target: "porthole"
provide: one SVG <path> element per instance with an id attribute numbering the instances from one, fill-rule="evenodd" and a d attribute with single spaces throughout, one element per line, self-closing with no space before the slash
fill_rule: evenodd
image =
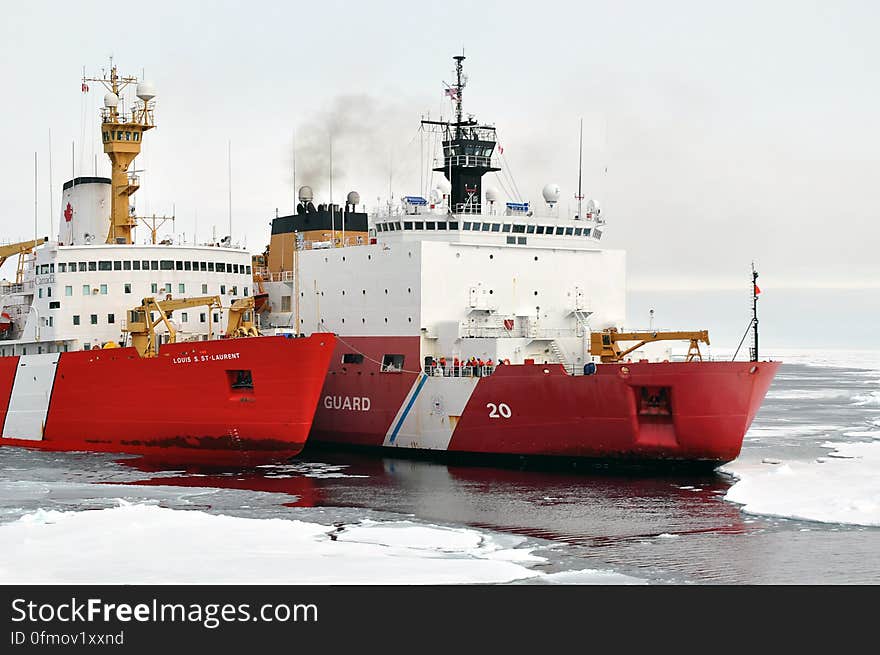
<path id="1" fill-rule="evenodd" d="M 494 259 L 494 255 L 492 254 L 490 254 L 489 257 L 490 261 L 492 259 Z"/>
<path id="2" fill-rule="evenodd" d="M 408 293 L 412 293 L 412 292 L 411 288 L 408 288 Z"/>
<path id="3" fill-rule="evenodd" d="M 346 261 L 346 257 L 344 256 L 342 256 L 342 261 Z"/>
<path id="4" fill-rule="evenodd" d="M 490 296 L 491 295 L 495 292 L 491 289 L 489 291 Z"/>
<path id="5" fill-rule="evenodd" d="M 345 324 L 343 323 L 345 323 L 345 319 L 343 318 L 341 318 L 341 323 Z"/>
<path id="6" fill-rule="evenodd" d="M 460 258 L 461 254 L 457 252 L 456 254 L 456 258 Z"/>
<path id="7" fill-rule="evenodd" d="M 341 292 L 344 297 L 345 294 L 345 290 L 341 290 L 343 291 Z"/>
<path id="8" fill-rule="evenodd" d="M 387 296 L 388 293 L 388 289 L 385 289 L 384 291 Z"/>
<path id="9" fill-rule="evenodd" d="M 365 318 L 362 318 L 362 324 L 365 323 Z"/>
<path id="10" fill-rule="evenodd" d="M 389 318 L 385 317 L 384 321 L 387 325 L 388 321 L 388 319 Z"/>
<path id="11" fill-rule="evenodd" d="M 326 256 L 324 259 L 325 263 L 329 262 L 328 261 L 328 259 Z"/>
<path id="12" fill-rule="evenodd" d="M 538 261 L 538 256 L 535 256 L 534 259 L 534 261 Z"/>
<path id="13" fill-rule="evenodd" d="M 368 260 L 371 260 L 371 255 L 368 254 Z"/>
<path id="14" fill-rule="evenodd" d="M 412 322 L 412 318 L 410 317 L 408 317 L 408 322 L 410 323 Z"/>
<path id="15" fill-rule="evenodd" d="M 534 291 L 534 295 L 536 296 L 538 295 L 538 291 Z"/>
<path id="16" fill-rule="evenodd" d="M 362 295 L 365 295 L 366 294 L 366 290 L 364 289 L 362 289 Z"/>

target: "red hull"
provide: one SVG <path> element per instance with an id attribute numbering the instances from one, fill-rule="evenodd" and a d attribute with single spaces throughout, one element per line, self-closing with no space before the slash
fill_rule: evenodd
<path id="1" fill-rule="evenodd" d="M 613 460 L 668 461 L 720 464 L 738 457 L 744 437 L 779 367 L 779 362 L 666 362 L 599 365 L 595 376 L 570 376 L 559 364 L 502 366 L 476 382 L 459 416 L 449 416 L 451 436 L 445 444 L 412 446 L 417 439 L 410 439 L 408 447 L 465 454 L 536 456 Z M 409 404 L 411 413 L 419 411 L 412 399 L 418 392 L 431 397 L 433 380 L 413 370 L 395 374 L 382 373 L 368 360 L 381 361 L 384 353 L 405 353 L 409 370 L 419 361 L 418 338 L 350 337 L 339 343 L 321 398 L 310 439 L 319 443 L 357 446 L 398 448 L 394 438 Z M 369 411 L 349 411 L 339 406 L 339 398 L 368 398 Z M 356 351 L 368 356 L 363 365 L 341 365 L 342 354 Z M 643 397 L 663 393 L 662 407 L 650 407 Z M 408 424 L 418 431 L 428 418 L 427 412 Z M 501 404 L 507 405 L 502 414 L 498 410 Z"/>
<path id="2" fill-rule="evenodd" d="M 61 353 L 48 390 L 50 395 L 41 434 L 10 434 L 10 400 L 16 376 L 25 374 L 28 356 L 0 358 L 0 418 L 5 426 L 1 444 L 65 451 L 94 451 L 144 454 L 170 462 L 247 466 L 286 459 L 301 452 L 309 432 L 336 339 L 333 335 L 321 333 L 304 339 L 262 337 L 162 345 L 158 358 L 141 359 L 132 348 Z M 242 384 L 237 371 L 250 371 L 252 385 Z"/>

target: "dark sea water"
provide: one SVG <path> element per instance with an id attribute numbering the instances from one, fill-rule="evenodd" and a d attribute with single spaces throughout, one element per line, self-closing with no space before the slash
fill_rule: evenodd
<path id="1" fill-rule="evenodd" d="M 529 537 L 548 561 L 540 566 L 547 572 L 593 569 L 614 571 L 653 583 L 880 583 L 880 528 L 748 513 L 738 504 L 725 499 L 737 477 L 790 464 L 828 472 L 828 485 L 839 484 L 840 470 L 865 473 L 866 460 L 857 458 L 823 469 L 815 462 L 833 451 L 824 443 L 868 443 L 879 448 L 880 403 L 875 402 L 880 386 L 876 369 L 785 363 L 745 443 L 741 459 L 722 471 L 707 475 L 638 475 L 617 473 L 525 470 L 487 466 L 467 466 L 328 451 L 306 452 L 290 464 L 236 472 L 160 470 L 139 459 L 80 453 L 52 453 L 0 447 L 0 528 L 38 509 L 72 511 L 114 507 L 120 500 L 254 518 L 282 518 L 331 523 L 408 518 L 425 523 L 469 527 Z M 792 497 L 773 498 L 799 516 L 800 492 L 796 486 L 781 492 Z M 860 505 L 870 515 L 877 487 L 866 487 Z M 761 502 L 761 486 L 751 492 Z"/>

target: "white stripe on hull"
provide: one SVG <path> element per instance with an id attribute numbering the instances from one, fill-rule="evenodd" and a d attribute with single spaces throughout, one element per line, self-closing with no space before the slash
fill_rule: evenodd
<path id="1" fill-rule="evenodd" d="M 417 378 L 387 433 L 383 445 L 388 446 L 437 450 L 447 450 L 457 422 L 475 388 L 480 378 L 459 378 L 421 375 Z"/>
<path id="2" fill-rule="evenodd" d="M 2 437 L 38 441 L 42 439 L 60 353 L 52 354 L 24 355 L 19 358 L 5 422 L 3 428 Z"/>

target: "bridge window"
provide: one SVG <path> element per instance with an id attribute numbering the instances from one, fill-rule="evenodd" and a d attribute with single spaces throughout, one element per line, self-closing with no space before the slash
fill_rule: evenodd
<path id="1" fill-rule="evenodd" d="M 176 261 L 175 262 L 175 270 L 184 270 L 183 266 L 183 262 L 179 260 L 178 260 Z"/>
<path id="2" fill-rule="evenodd" d="M 66 272 L 66 263 L 59 263 L 58 266 L 58 271 L 59 273 Z"/>
<path id="3" fill-rule="evenodd" d="M 123 270 L 131 270 L 132 268 L 132 262 L 127 260 L 122 262 L 122 266 Z"/>
<path id="4" fill-rule="evenodd" d="M 226 272 L 226 264 L 222 262 L 217 262 L 215 265 L 216 272 Z"/>
<path id="5" fill-rule="evenodd" d="M 520 245 L 525 245 L 527 241 L 527 237 L 517 237 L 517 244 Z"/>
<path id="6" fill-rule="evenodd" d="M 572 227 L 569 227 L 565 228 L 565 235 L 568 236 L 572 236 L 573 234 L 573 229 Z"/>
<path id="7" fill-rule="evenodd" d="M 91 262 L 88 262 L 88 271 L 96 271 L 97 269 L 97 262 L 93 261 L 89 261 Z"/>
<path id="8" fill-rule="evenodd" d="M 214 262 L 208 262 L 207 264 L 207 268 L 209 272 L 214 272 Z"/>
<path id="9" fill-rule="evenodd" d="M 107 320 L 108 324 L 114 324 L 115 322 L 115 315 L 111 313 L 107 315 Z"/>
<path id="10" fill-rule="evenodd" d="M 504 224 L 502 230 L 502 232 L 507 233 L 511 232 L 512 226 L 511 224 Z"/>
<path id="11" fill-rule="evenodd" d="M 577 236 L 581 236 L 582 234 L 582 228 L 575 228 L 574 231 L 574 235 Z"/>
<path id="12" fill-rule="evenodd" d="M 588 237 L 592 234 L 591 233 L 592 228 L 584 228 L 583 231 L 583 235 L 587 237 Z"/>
<path id="13" fill-rule="evenodd" d="M 80 324 L 80 316 L 78 315 L 73 315 L 72 320 L 74 326 L 79 326 Z"/>
<path id="14" fill-rule="evenodd" d="M 77 263 L 75 262 L 71 262 L 68 264 L 69 272 L 76 272 L 77 270 Z"/>
<path id="15" fill-rule="evenodd" d="M 103 271 L 107 271 L 112 270 L 112 262 L 110 261 L 99 261 L 98 264 L 98 270 Z"/>
<path id="16" fill-rule="evenodd" d="M 529 234 L 534 234 L 536 229 L 536 226 L 534 225 L 528 225 L 526 231 Z"/>
<path id="17" fill-rule="evenodd" d="M 525 233 L 525 225 L 519 224 L 514 224 L 513 227 L 513 233 Z"/>
<path id="18" fill-rule="evenodd" d="M 98 324 L 98 318 L 97 314 L 91 314 L 90 317 L 90 322 L 93 326 Z"/>
<path id="19" fill-rule="evenodd" d="M 181 322 L 184 323 L 188 322 L 188 313 L 186 312 L 182 312 L 181 315 Z"/>
<path id="20" fill-rule="evenodd" d="M 124 283 L 124 293 L 129 294 L 131 293 L 131 283 Z"/>
<path id="21" fill-rule="evenodd" d="M 467 222 L 467 221 L 463 223 L 463 229 L 466 230 L 471 230 L 471 222 Z"/>
<path id="22" fill-rule="evenodd" d="M 496 223 L 493 223 L 491 226 L 491 231 L 494 232 L 499 232 L 501 227 L 501 225 Z"/>
<path id="23" fill-rule="evenodd" d="M 65 286 L 65 296 L 72 296 L 73 294 L 73 290 L 72 292 L 73 287 L 71 286 Z"/>
<path id="24" fill-rule="evenodd" d="M 85 262 L 79 262 L 78 264 L 78 268 L 79 272 L 85 272 L 87 269 L 87 263 Z"/>
<path id="25" fill-rule="evenodd" d="M 185 261 L 184 264 L 184 270 L 187 271 L 191 271 L 192 262 L 190 261 Z"/>
<path id="26" fill-rule="evenodd" d="M 226 286 L 222 284 L 220 286 L 220 293 L 221 295 L 225 295 L 226 293 Z"/>
<path id="27" fill-rule="evenodd" d="M 206 321 L 206 313 L 200 313 L 200 323 L 205 323 Z"/>
<path id="28" fill-rule="evenodd" d="M 158 260 L 150 260 L 150 270 L 159 270 L 159 264 Z"/>
<path id="29" fill-rule="evenodd" d="M 458 222 L 449 222 L 449 229 L 452 230 L 457 230 L 459 229 L 459 225 Z"/>
<path id="30" fill-rule="evenodd" d="M 506 239 L 506 243 L 509 244 L 515 244 L 516 242 L 516 237 L 511 236 L 507 236 Z"/>
<path id="31" fill-rule="evenodd" d="M 432 221 L 428 221 L 426 222 L 425 223 L 425 229 L 428 230 L 436 230 L 436 222 Z"/>
<path id="32" fill-rule="evenodd" d="M 49 308 L 52 309 L 60 309 L 60 301 L 51 301 L 49 304 Z"/>
<path id="33" fill-rule="evenodd" d="M 447 222 L 443 221 L 439 221 L 441 222 L 437 222 L 437 229 L 440 230 L 446 230 L 447 228 Z"/>
<path id="34" fill-rule="evenodd" d="M 416 221 L 414 224 L 414 229 L 417 230 L 423 230 L 424 228 L 424 222 L 422 221 Z"/>
<path id="35" fill-rule="evenodd" d="M 409 221 L 404 221 L 403 224 L 403 229 L 406 230 L 412 230 L 413 228 L 413 222 Z"/>
<path id="36" fill-rule="evenodd" d="M 160 270 L 173 270 L 174 266 L 174 264 L 172 260 L 161 260 L 159 264 L 160 264 Z"/>
<path id="37" fill-rule="evenodd" d="M 85 284 L 83 285 L 82 286 L 82 295 L 87 296 L 91 295 L 91 289 L 90 285 L 86 284 Z"/>

